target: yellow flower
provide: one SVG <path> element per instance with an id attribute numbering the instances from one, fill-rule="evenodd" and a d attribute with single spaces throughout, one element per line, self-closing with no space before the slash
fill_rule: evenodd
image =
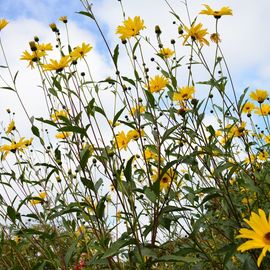
<path id="1" fill-rule="evenodd" d="M 115 142 L 117 146 L 119 149 L 120 150 L 125 149 L 123 150 L 127 150 L 127 147 L 130 140 L 128 138 L 124 132 L 125 131 L 123 131 L 119 132 L 116 136 L 116 138 Z"/>
<path id="2" fill-rule="evenodd" d="M 52 51 L 53 49 L 53 47 L 51 43 L 46 43 L 48 44 L 42 43 L 40 44 L 36 44 L 37 49 L 42 52 L 48 51 Z"/>
<path id="3" fill-rule="evenodd" d="M 56 110 L 52 115 L 51 113 L 51 118 L 53 122 L 56 122 L 62 119 L 59 118 L 62 117 L 68 118 L 68 112 L 66 110 L 62 110 L 58 111 Z"/>
<path id="4" fill-rule="evenodd" d="M 139 105 L 135 106 L 137 107 L 132 107 L 130 113 L 131 115 L 136 117 L 140 114 L 144 113 L 146 109 L 145 106 Z"/>
<path id="5" fill-rule="evenodd" d="M 247 133 L 247 132 L 246 128 L 245 130 L 246 124 L 245 122 L 241 122 L 239 126 L 239 124 L 227 125 L 226 128 L 228 128 L 228 132 L 229 132 L 228 134 L 230 138 L 236 136 L 236 137 L 240 137 Z"/>
<path id="6" fill-rule="evenodd" d="M 164 173 L 162 177 L 160 179 L 160 190 L 166 190 L 170 187 L 172 182 L 175 177 L 175 172 L 171 169 L 168 170 L 168 171 Z M 158 175 L 157 171 L 154 171 L 154 173 L 151 178 L 152 178 L 152 181 L 155 182 L 158 180 Z"/>
<path id="7" fill-rule="evenodd" d="M 39 61 L 41 57 L 45 56 L 45 52 L 44 51 L 40 51 L 38 50 L 31 53 L 29 53 L 29 52 L 25 50 L 22 55 L 20 59 L 20 60 L 24 60 L 29 61 L 29 66 L 32 68 L 34 68 L 34 62 L 38 62 Z"/>
<path id="8" fill-rule="evenodd" d="M 194 86 L 185 86 L 187 87 L 178 88 L 178 92 L 174 93 L 173 98 L 174 101 L 181 101 L 191 99 L 193 98 L 193 93 L 194 95 L 195 90 Z"/>
<path id="9" fill-rule="evenodd" d="M 269 144 L 270 142 L 270 133 L 268 136 L 264 136 L 264 139 L 267 144 Z"/>
<path id="10" fill-rule="evenodd" d="M 169 82 L 168 79 L 163 76 L 157 75 L 156 76 L 150 79 L 149 81 L 149 85 L 147 87 L 148 89 L 151 93 L 158 92 L 166 87 L 166 86 Z"/>
<path id="11" fill-rule="evenodd" d="M 148 160 L 153 159 L 157 161 L 158 161 L 158 155 L 152 151 L 148 148 L 146 148 L 145 152 L 144 150 L 145 159 Z"/>
<path id="12" fill-rule="evenodd" d="M 267 99 L 269 95 L 267 91 L 266 90 L 256 89 L 256 90 L 250 93 L 250 95 L 251 99 L 252 99 L 260 103 L 262 103 L 266 100 L 264 99 Z"/>
<path id="13" fill-rule="evenodd" d="M 70 135 L 71 137 L 71 132 L 59 132 L 61 133 L 57 133 L 55 136 L 55 138 L 60 139 L 67 139 Z"/>
<path id="14" fill-rule="evenodd" d="M 267 153 L 264 149 L 263 151 L 260 151 L 258 155 L 258 160 L 265 161 L 267 160 L 269 155 L 268 152 Z"/>
<path id="15" fill-rule="evenodd" d="M 205 5 L 204 3 L 203 7 L 204 5 L 206 9 L 201 11 L 199 14 L 201 14 L 213 16 L 217 19 L 219 19 L 221 16 L 226 15 L 233 15 L 232 12 L 231 8 L 227 7 L 228 6 L 224 7 L 223 7 L 219 10 L 213 10 L 209 5 Z"/>
<path id="16" fill-rule="evenodd" d="M 0 152 L 4 153 L 3 154 L 2 159 L 4 160 L 6 157 L 10 152 L 15 153 L 17 151 L 23 152 L 25 148 L 26 148 L 30 145 L 31 145 L 33 138 L 26 140 L 23 136 L 17 143 L 14 141 L 10 142 L 12 143 L 8 145 L 9 144 L 2 145 L 0 148 Z"/>
<path id="17" fill-rule="evenodd" d="M 188 29 L 185 25 L 184 27 L 187 33 L 183 35 L 184 38 L 183 45 L 185 45 L 189 37 L 193 40 L 191 41 L 198 41 L 203 47 L 203 44 L 209 45 L 209 43 L 205 38 L 206 35 L 208 34 L 207 29 L 202 29 L 203 25 L 200 23 L 196 25 L 194 24 L 189 28 Z"/>
<path id="18" fill-rule="evenodd" d="M 38 198 L 36 199 L 29 200 L 31 201 L 29 202 L 33 205 L 34 205 L 44 202 L 44 200 L 47 196 L 46 192 L 42 192 L 37 195 L 39 196 L 34 196 Z"/>
<path id="19" fill-rule="evenodd" d="M 6 130 L 6 134 L 8 134 L 12 132 L 12 131 L 16 129 L 14 120 L 12 120 L 9 124 Z"/>
<path id="20" fill-rule="evenodd" d="M 4 19 L 0 19 L 0 32 L 3 28 L 7 27 L 5 26 L 9 23 L 6 19 L 2 18 Z"/>
<path id="21" fill-rule="evenodd" d="M 118 211 L 116 213 L 116 221 L 119 222 L 120 222 L 121 218 L 121 213 L 122 212 Z"/>
<path id="22" fill-rule="evenodd" d="M 174 51 L 169 48 L 162 48 L 161 50 L 160 48 L 159 54 L 166 58 L 169 58 L 173 56 L 174 55 Z"/>
<path id="23" fill-rule="evenodd" d="M 80 48 L 80 46 L 75 47 L 73 51 L 70 53 L 70 57 L 74 60 L 80 59 L 85 57 L 88 52 L 92 50 L 92 46 L 89 44 L 87 44 L 83 42 Z"/>
<path id="24" fill-rule="evenodd" d="M 245 113 L 250 113 L 254 110 L 255 106 L 254 104 L 250 102 L 246 102 L 242 108 L 242 112 Z"/>
<path id="25" fill-rule="evenodd" d="M 67 23 L 68 21 L 67 16 L 61 16 L 59 19 L 59 21 L 64 22 L 62 23 Z"/>
<path id="26" fill-rule="evenodd" d="M 139 32 L 145 28 L 144 23 L 144 22 L 139 16 L 135 16 L 132 20 L 129 16 L 128 19 L 123 22 L 124 25 L 122 26 L 118 26 L 117 29 L 116 34 L 119 34 L 121 39 L 124 40 L 124 39 L 128 39 L 135 36 L 139 34 Z"/>
<path id="27" fill-rule="evenodd" d="M 267 220 L 267 218 L 265 212 L 261 209 L 259 209 L 257 214 L 254 212 L 251 213 L 251 216 L 249 220 L 245 219 L 244 220 L 250 227 L 252 229 L 242 228 L 239 231 L 240 234 L 235 238 L 244 238 L 251 239 L 246 241 L 246 242 L 239 246 L 237 250 L 242 252 L 253 249 L 262 249 L 262 251 L 257 261 L 257 264 L 259 268 L 263 259 L 266 255 L 267 251 L 270 251 L 270 214 Z"/>
<path id="28" fill-rule="evenodd" d="M 259 107 L 254 108 L 256 109 L 255 112 L 256 114 L 262 116 L 266 116 L 270 114 L 270 105 L 268 104 L 261 104 L 261 106 Z"/>
<path id="29" fill-rule="evenodd" d="M 133 139 L 134 140 L 138 140 L 138 138 L 144 136 L 144 134 L 145 134 L 143 130 L 139 131 L 135 130 L 130 130 L 129 132 L 128 130 L 127 137 L 129 141 Z"/>
<path id="30" fill-rule="evenodd" d="M 210 35 L 210 40 L 215 43 L 218 44 L 220 41 L 221 43 L 220 35 L 218 33 L 214 33 Z"/>
<path id="31" fill-rule="evenodd" d="M 50 60 L 51 63 L 49 64 L 44 64 L 43 66 L 43 70 L 46 71 L 50 71 L 55 70 L 56 72 L 60 72 L 65 68 L 69 66 L 69 63 L 71 60 L 69 56 L 65 56 L 61 58 L 60 61 L 55 60 L 51 59 Z"/>

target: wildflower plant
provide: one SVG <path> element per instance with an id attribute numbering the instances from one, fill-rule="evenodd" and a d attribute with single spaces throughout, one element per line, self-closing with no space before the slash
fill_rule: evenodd
<path id="1" fill-rule="evenodd" d="M 99 80 L 93 77 L 94 64 L 88 61 L 87 56 L 95 51 L 95 47 L 84 41 L 74 46 L 68 37 L 68 43 L 63 45 L 61 29 L 54 22 L 49 25 L 56 39 L 50 43 L 42 43 L 37 36 L 29 44 L 29 48 L 23 51 L 20 59 L 28 64 L 30 72 L 35 72 L 39 74 L 47 111 L 43 117 L 31 117 L 22 101 L 16 81 L 17 74 L 12 73 L 1 42 L 2 56 L 10 73 L 11 85 L 2 80 L 3 90 L 7 89 L 18 98 L 31 126 L 32 137 L 24 137 L 25 130 L 18 130 L 15 117 L 8 108 L 9 122 L 3 122 L 0 148 L 1 160 L 1 213 L 0 269 L 229 269 L 268 269 L 270 244 L 269 205 L 270 184 L 269 165 L 269 114 L 268 91 L 259 89 L 239 91 L 235 89 L 222 47 L 222 35 L 218 27 L 224 15 L 233 15 L 230 7 L 221 7 L 218 11 L 205 4 L 197 18 L 190 22 L 184 22 L 169 4 L 168 8 L 175 19 L 175 38 L 168 44 L 163 44 L 163 34 L 159 25 L 153 30 L 156 40 L 150 40 L 143 32 L 148 26 L 140 16 L 126 18 L 123 8 L 123 16 L 114 32 L 120 41 L 115 45 L 109 44 L 91 5 L 87 0 L 81 0 L 83 10 L 79 13 L 97 26 L 110 55 L 113 66 L 110 77 Z M 201 15 L 210 15 L 216 30 L 211 36 L 207 28 L 199 21 Z M 119 55 L 127 54 L 132 72 L 122 69 Z M 0 31 L 8 31 L 8 20 L 0 19 Z M 58 22 L 63 24 L 68 36 L 68 17 L 62 16 Z M 199 77 L 197 66 L 206 76 L 204 80 Z M 213 53 L 210 57 L 205 55 L 206 45 Z M 57 53 L 58 57 L 52 58 L 52 53 Z M 150 55 L 145 51 L 151 49 Z M 185 56 L 184 49 L 189 51 Z"/>

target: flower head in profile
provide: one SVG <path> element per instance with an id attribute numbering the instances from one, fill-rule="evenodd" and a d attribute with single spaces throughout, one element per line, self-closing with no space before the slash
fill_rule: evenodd
<path id="1" fill-rule="evenodd" d="M 214 33 L 210 35 L 210 40 L 215 43 L 217 44 L 221 42 L 220 35 L 218 33 Z"/>
<path id="2" fill-rule="evenodd" d="M 10 144 L 5 144 L 0 147 L 0 152 L 4 153 L 3 154 L 2 159 L 3 161 L 10 152 L 14 153 L 18 152 L 16 151 L 22 152 L 32 143 L 33 139 L 34 138 L 32 138 L 28 140 L 23 137 L 17 142 L 13 140 Z"/>
<path id="3" fill-rule="evenodd" d="M 157 75 L 156 76 L 150 79 L 149 81 L 149 85 L 147 87 L 148 89 L 151 93 L 158 92 L 165 88 L 168 83 L 169 83 L 168 79 L 163 76 Z"/>
<path id="4" fill-rule="evenodd" d="M 58 110 L 60 111 L 55 110 L 53 114 L 51 114 L 51 118 L 53 122 L 56 122 L 61 120 L 61 117 L 66 118 L 68 118 L 68 111 L 64 110 Z"/>
<path id="5" fill-rule="evenodd" d="M 60 132 L 56 134 L 55 137 L 55 138 L 60 139 L 66 139 L 71 136 L 72 133 L 70 132 Z"/>
<path id="6" fill-rule="evenodd" d="M 251 92 L 250 94 L 250 98 L 260 103 L 262 103 L 267 99 L 269 95 L 267 91 L 266 90 L 256 89 L 256 90 Z"/>
<path id="7" fill-rule="evenodd" d="M 262 249 L 262 251 L 259 257 L 258 256 L 257 264 L 259 268 L 263 259 L 266 255 L 267 251 L 270 251 L 270 214 L 267 220 L 267 218 L 265 213 L 262 209 L 258 209 L 258 214 L 254 212 L 252 212 L 249 220 L 245 219 L 244 220 L 249 226 L 252 229 L 242 228 L 241 228 L 239 232 L 240 234 L 235 238 L 244 238 L 251 239 L 246 241 L 246 242 L 239 246 L 237 250 L 243 252 L 253 249 Z"/>
<path id="8" fill-rule="evenodd" d="M 261 104 L 260 107 L 256 107 L 255 109 L 255 113 L 258 115 L 262 116 L 266 116 L 270 114 L 270 105 L 266 103 L 265 104 Z"/>
<path id="9" fill-rule="evenodd" d="M 0 18 L 0 31 L 4 28 L 5 28 L 8 23 L 9 23 L 6 19 L 2 18 L 1 20 Z"/>
<path id="10" fill-rule="evenodd" d="M 135 106 L 137 107 L 132 107 L 130 112 L 130 116 L 131 115 L 135 117 L 137 117 L 141 114 L 145 112 L 146 110 L 145 106 L 139 105 Z"/>
<path id="11" fill-rule="evenodd" d="M 63 71 L 64 68 L 68 67 L 71 60 L 69 56 L 63 56 L 59 61 L 51 59 L 49 64 L 45 64 L 42 66 L 44 71 L 51 71 L 55 70 L 57 73 Z"/>
<path id="12" fill-rule="evenodd" d="M 131 140 L 135 140 L 135 141 L 137 140 L 141 137 L 145 135 L 145 134 L 143 130 L 138 131 L 136 130 L 130 130 L 129 132 L 128 130 L 127 137 L 129 141 Z"/>
<path id="13" fill-rule="evenodd" d="M 195 93 L 195 89 L 194 86 L 185 86 L 187 87 L 178 88 L 178 92 L 174 93 L 173 98 L 174 101 L 181 101 L 188 100 L 193 98 L 193 94 Z"/>
<path id="14" fill-rule="evenodd" d="M 121 39 L 121 40 L 128 39 L 135 36 L 139 34 L 139 32 L 145 28 L 144 24 L 144 20 L 141 19 L 140 16 L 135 16 L 133 19 L 129 17 L 128 18 L 128 19 L 123 22 L 123 25 L 117 27 L 117 28 L 116 34 L 119 34 Z"/>
<path id="15" fill-rule="evenodd" d="M 174 55 L 174 51 L 169 48 L 161 48 L 159 52 L 159 54 L 163 56 L 165 58 L 169 58 L 173 56 Z"/>
<path id="16" fill-rule="evenodd" d="M 183 45 L 185 45 L 188 39 L 191 38 L 193 42 L 194 41 L 198 41 L 202 47 L 205 43 L 205 45 L 209 45 L 209 41 L 206 40 L 205 36 L 208 34 L 207 29 L 202 29 L 203 25 L 200 23 L 196 25 L 194 24 L 189 28 L 185 26 L 184 27 L 186 31 L 186 34 L 181 35 L 184 37 Z"/>
<path id="17" fill-rule="evenodd" d="M 16 129 L 14 120 L 12 120 L 9 124 L 6 130 L 6 134 L 10 134 L 12 131 Z"/>
<path id="18" fill-rule="evenodd" d="M 39 43 L 41 44 L 36 44 L 37 50 L 42 51 L 40 52 L 52 51 L 53 49 L 53 47 L 51 43 Z"/>
<path id="19" fill-rule="evenodd" d="M 233 15 L 232 13 L 232 9 L 226 6 L 221 8 L 220 10 L 214 10 L 208 5 L 204 4 L 205 9 L 200 12 L 199 14 L 201 14 L 213 16 L 217 19 L 221 18 L 221 16 L 228 15 Z"/>
<path id="20" fill-rule="evenodd" d="M 92 46 L 89 44 L 87 44 L 83 42 L 81 46 L 78 46 L 74 48 L 74 50 L 70 53 L 70 57 L 74 60 L 81 59 L 85 57 L 88 52 L 92 50 Z"/>
<path id="21" fill-rule="evenodd" d="M 62 16 L 59 18 L 59 22 L 60 21 L 66 24 L 68 21 L 67 16 Z"/>

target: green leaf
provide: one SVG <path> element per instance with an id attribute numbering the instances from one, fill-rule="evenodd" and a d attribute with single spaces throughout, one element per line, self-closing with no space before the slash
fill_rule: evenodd
<path id="1" fill-rule="evenodd" d="M 83 184 L 83 185 L 91 190 L 95 191 L 96 190 L 94 185 L 92 181 L 92 180 L 82 177 L 81 176 L 81 180 Z"/>
<path id="2" fill-rule="evenodd" d="M 113 256 L 119 253 L 120 253 L 121 248 L 122 248 L 131 244 L 135 244 L 135 240 L 133 239 L 127 239 L 129 240 L 121 239 L 120 237 L 120 239 L 113 243 L 112 244 L 107 251 L 103 254 L 102 258 L 105 258 Z"/>
<path id="3" fill-rule="evenodd" d="M 118 43 L 114 50 L 113 57 L 113 61 L 116 67 L 117 65 L 117 64 L 119 53 L 119 46 Z"/>
<path id="4" fill-rule="evenodd" d="M 132 180 L 132 163 L 135 156 L 132 156 L 128 161 L 126 166 L 124 170 L 124 174 L 127 181 L 127 182 L 131 182 Z"/>
<path id="5" fill-rule="evenodd" d="M 35 136 L 40 137 L 39 129 L 35 126 L 33 125 L 31 128 L 32 132 Z"/>
<path id="6" fill-rule="evenodd" d="M 174 262 L 182 262 L 191 263 L 195 263 L 199 260 L 198 259 L 191 257 L 184 256 L 186 257 L 184 257 L 176 255 L 165 255 L 161 257 L 157 260 L 159 261 Z"/>
<path id="7" fill-rule="evenodd" d="M 154 108 L 155 104 L 155 100 L 153 95 L 150 91 L 146 90 L 145 91 L 145 95 L 146 93 L 147 100 L 151 107 Z"/>
<path id="8" fill-rule="evenodd" d="M 114 126 L 117 121 L 121 115 L 123 111 L 124 111 L 126 107 L 123 107 L 122 109 L 117 112 L 113 119 L 112 127 L 113 126 Z"/>
<path id="9" fill-rule="evenodd" d="M 85 136 L 86 136 L 86 130 L 83 128 L 81 128 L 77 126 L 69 126 L 71 125 L 63 127 L 62 127 L 57 130 L 60 132 L 72 132 L 81 134 Z"/>
<path id="10" fill-rule="evenodd" d="M 146 187 L 144 191 L 145 196 L 153 203 L 157 202 L 156 201 L 157 196 L 156 195 L 154 191 L 153 191 L 148 187 Z"/>
<path id="11" fill-rule="evenodd" d="M 17 213 L 13 207 L 9 206 L 7 206 L 7 215 L 14 224 L 19 215 L 19 213 Z"/>
<path id="12" fill-rule="evenodd" d="M 76 249 L 78 240 L 76 242 L 75 240 L 69 248 L 66 254 L 65 255 L 65 264 L 67 268 L 69 265 L 70 260 Z"/>
<path id="13" fill-rule="evenodd" d="M 94 16 L 88 12 L 82 11 L 78 12 L 76 12 L 76 13 L 89 17 L 94 20 L 95 20 Z"/>
<path id="14" fill-rule="evenodd" d="M 86 166 L 89 158 L 91 156 L 91 152 L 90 152 L 89 148 L 86 148 L 80 151 L 80 167 L 83 169 L 85 169 Z"/>
<path id="15" fill-rule="evenodd" d="M 98 203 L 96 209 L 97 218 L 99 219 L 103 219 L 104 212 L 105 208 L 105 204 L 107 195 L 105 195 L 105 197 L 104 195 Z"/>

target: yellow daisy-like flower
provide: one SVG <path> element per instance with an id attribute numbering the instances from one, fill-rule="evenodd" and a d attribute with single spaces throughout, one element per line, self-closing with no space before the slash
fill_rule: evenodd
<path id="1" fill-rule="evenodd" d="M 46 192 L 42 192 L 37 195 L 39 196 L 34 196 L 38 198 L 39 199 L 34 199 L 30 200 L 30 202 L 32 205 L 36 205 L 37 204 L 42 203 L 47 196 Z"/>
<path id="2" fill-rule="evenodd" d="M 270 134 L 266 136 L 264 136 L 264 139 L 267 144 L 270 144 Z"/>
<path id="3" fill-rule="evenodd" d="M 137 140 L 141 137 L 145 135 L 145 132 L 143 130 L 139 131 L 135 130 L 130 130 L 129 132 L 128 130 L 127 137 L 129 141 L 133 139 L 133 140 Z"/>
<path id="4" fill-rule="evenodd" d="M 12 141 L 11 144 L 6 144 L 1 146 L 0 148 L 0 152 L 4 153 L 3 154 L 2 159 L 4 160 L 6 157 L 10 152 L 15 153 L 17 151 L 23 152 L 29 145 L 31 145 L 33 138 L 26 140 L 23 136 L 18 142 Z"/>
<path id="5" fill-rule="evenodd" d="M 267 91 L 266 90 L 256 89 L 256 90 L 251 92 L 250 94 L 250 98 L 260 103 L 262 103 L 267 99 L 269 95 Z"/>
<path id="6" fill-rule="evenodd" d="M 56 122 L 62 119 L 59 118 L 62 117 L 68 118 L 68 112 L 66 110 L 62 110 L 58 111 L 56 110 L 52 115 L 51 113 L 51 118 L 53 122 Z"/>
<path id="7" fill-rule="evenodd" d="M 207 29 L 202 29 L 203 25 L 200 23 L 196 25 L 194 24 L 189 28 L 185 26 L 184 27 L 187 33 L 182 35 L 184 38 L 183 45 L 185 45 L 189 37 L 190 38 L 193 40 L 191 41 L 198 41 L 202 47 L 205 43 L 205 45 L 209 45 L 209 43 L 205 38 L 206 35 L 208 34 Z"/>
<path id="8" fill-rule="evenodd" d="M 178 88 L 178 92 L 174 93 L 173 98 L 174 101 L 182 101 L 190 99 L 194 98 L 193 97 L 193 93 L 194 95 L 195 90 L 194 86 L 185 86 L 187 87 Z"/>
<path id="9" fill-rule="evenodd" d="M 260 107 L 256 107 L 255 109 L 255 113 L 258 115 L 262 116 L 266 116 L 270 114 L 270 105 L 268 104 L 261 104 L 261 106 Z"/>
<path id="10" fill-rule="evenodd" d="M 161 50 L 160 48 L 159 54 L 166 58 L 169 58 L 173 56 L 174 55 L 174 51 L 169 48 L 162 48 Z"/>
<path id="11" fill-rule="evenodd" d="M 175 177 L 175 172 L 172 170 L 168 170 L 168 171 L 164 173 L 162 177 L 160 179 L 160 191 L 166 190 L 170 187 L 172 182 Z M 158 179 L 158 172 L 156 171 L 154 171 L 154 173 L 151 178 L 153 182 L 156 182 Z"/>
<path id="12" fill-rule="evenodd" d="M 27 66 L 31 66 L 29 67 L 34 68 L 34 62 L 38 62 L 39 61 L 41 57 L 45 56 L 45 52 L 43 51 L 38 50 L 31 53 L 29 53 L 29 52 L 25 50 L 22 55 L 20 59 L 20 60 L 24 60 L 29 61 L 29 65 Z"/>
<path id="13" fill-rule="evenodd" d="M 57 133 L 55 136 L 55 138 L 60 139 L 66 139 L 71 136 L 72 133 L 70 132 L 59 132 L 61 133 Z"/>
<path id="14" fill-rule="evenodd" d="M 121 39 L 121 40 L 128 39 L 135 36 L 139 34 L 139 32 L 145 28 L 144 24 L 144 20 L 141 19 L 140 16 L 135 16 L 132 20 L 129 16 L 128 19 L 124 21 L 122 26 L 118 26 L 117 29 L 116 34 L 119 34 Z"/>
<path id="15" fill-rule="evenodd" d="M 16 129 L 14 120 L 12 120 L 9 124 L 6 130 L 6 134 L 8 134 L 12 132 L 12 131 Z"/>
<path id="16" fill-rule="evenodd" d="M 269 155 L 267 151 L 263 150 L 264 151 L 260 151 L 258 154 L 258 160 L 262 161 L 266 161 L 268 159 Z"/>
<path id="17" fill-rule="evenodd" d="M 255 107 L 254 103 L 250 102 L 246 102 L 242 108 L 242 112 L 245 113 L 251 113 L 255 108 Z"/>
<path id="18" fill-rule="evenodd" d="M 239 126 L 239 124 L 227 125 L 226 128 L 228 128 L 228 134 L 229 138 L 231 138 L 235 136 L 236 137 L 240 137 L 247 133 L 248 132 L 245 127 L 246 127 L 246 123 L 245 122 L 241 122 Z"/>
<path id="19" fill-rule="evenodd" d="M 2 18 L 4 19 L 0 19 L 0 32 L 3 28 L 7 27 L 5 26 L 9 23 L 6 19 Z"/>
<path id="20" fill-rule="evenodd" d="M 116 136 L 116 138 L 115 142 L 117 146 L 119 149 L 120 150 L 125 149 L 123 150 L 127 150 L 127 147 L 130 140 L 126 135 L 124 132 L 125 131 L 123 131 L 119 132 Z"/>
<path id="21" fill-rule="evenodd" d="M 46 71 L 51 71 L 56 70 L 54 71 L 59 72 L 63 71 L 64 68 L 68 67 L 71 60 L 69 56 L 65 56 L 61 58 L 60 61 L 55 60 L 51 59 L 50 60 L 50 64 L 44 64 L 43 66 L 43 70 Z"/>
<path id="22" fill-rule="evenodd" d="M 81 46 L 78 46 L 74 48 L 74 50 L 70 53 L 70 57 L 74 60 L 81 59 L 85 57 L 88 52 L 92 50 L 92 46 L 89 44 L 87 44 L 83 42 Z"/>
<path id="23" fill-rule="evenodd" d="M 267 220 L 267 218 L 265 212 L 261 209 L 259 209 L 257 214 L 254 212 L 252 212 L 249 220 L 245 219 L 244 220 L 250 227 L 252 229 L 243 228 L 239 230 L 239 235 L 235 238 L 244 238 L 251 239 L 246 241 L 246 242 L 239 246 L 237 250 L 243 252 L 253 249 L 262 249 L 262 251 L 257 261 L 257 264 L 259 268 L 263 259 L 266 255 L 267 251 L 270 251 L 270 214 Z"/>
<path id="24" fill-rule="evenodd" d="M 158 92 L 166 87 L 166 86 L 169 82 L 168 79 L 163 76 L 157 75 L 156 76 L 150 79 L 149 81 L 149 85 L 147 86 L 146 86 L 151 93 Z"/>
<path id="25" fill-rule="evenodd" d="M 200 12 L 199 14 L 201 14 L 213 16 L 217 19 L 218 19 L 222 16 L 227 15 L 233 15 L 232 13 L 232 9 L 226 6 L 221 8 L 220 10 L 214 10 L 208 5 L 204 4 L 203 6 L 205 6 L 205 9 Z"/>

